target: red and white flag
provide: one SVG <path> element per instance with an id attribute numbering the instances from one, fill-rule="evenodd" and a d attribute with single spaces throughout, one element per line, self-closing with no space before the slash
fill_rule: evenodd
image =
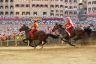
<path id="1" fill-rule="evenodd" d="M 68 32 L 69 38 L 71 35 L 71 29 L 75 27 L 74 26 L 71 19 L 69 18 L 71 17 L 67 17 L 66 20 L 66 22 L 64 26 L 66 30 L 67 34 Z"/>

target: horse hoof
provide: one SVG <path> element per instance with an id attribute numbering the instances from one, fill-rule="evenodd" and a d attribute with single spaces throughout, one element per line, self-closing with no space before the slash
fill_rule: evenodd
<path id="1" fill-rule="evenodd" d="M 43 46 L 40 48 L 43 49 Z"/>
<path id="2" fill-rule="evenodd" d="M 79 48 L 80 47 L 74 46 L 75 48 Z"/>
<path id="3" fill-rule="evenodd" d="M 73 45 L 71 46 L 75 47 L 77 46 Z"/>
<path id="4" fill-rule="evenodd" d="M 34 49 L 35 51 L 36 47 L 34 47 Z"/>

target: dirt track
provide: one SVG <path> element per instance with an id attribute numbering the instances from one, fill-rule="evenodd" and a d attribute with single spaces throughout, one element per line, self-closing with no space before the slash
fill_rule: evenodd
<path id="1" fill-rule="evenodd" d="M 0 51 L 0 64 L 96 64 L 96 47 L 82 47 L 76 48 L 72 47 L 68 47 L 62 48 L 64 47 L 58 48 L 58 47 L 56 48 L 50 48 L 46 49 L 48 48 L 43 49 L 39 49 L 33 50 L 35 49 L 23 50 L 18 50 L 12 51 L 12 50 L 10 51 L 6 50 Z"/>

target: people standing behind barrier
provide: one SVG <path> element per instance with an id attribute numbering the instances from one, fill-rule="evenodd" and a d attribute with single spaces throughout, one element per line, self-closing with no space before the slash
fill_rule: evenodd
<path id="1" fill-rule="evenodd" d="M 47 24 L 43 21 L 41 25 L 42 26 L 40 30 L 41 30 L 47 33 L 48 29 L 47 31 Z"/>

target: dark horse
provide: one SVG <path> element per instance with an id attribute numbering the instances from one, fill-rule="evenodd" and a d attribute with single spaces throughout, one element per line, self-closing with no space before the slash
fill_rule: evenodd
<path id="1" fill-rule="evenodd" d="M 68 36 L 68 34 L 65 29 L 61 24 L 57 24 L 53 27 L 52 31 L 55 32 L 57 30 L 62 41 L 63 40 L 65 43 L 66 41 L 69 45 L 74 46 L 76 46 L 71 42 L 75 42 L 80 39 L 84 39 L 85 38 L 85 34 L 88 33 L 84 30 L 79 28 L 71 29 L 71 37 Z"/>
<path id="2" fill-rule="evenodd" d="M 26 39 L 25 39 L 22 41 L 26 43 L 27 39 L 29 41 L 29 45 L 33 47 L 37 47 L 38 45 L 42 45 L 42 48 L 44 44 L 48 42 L 46 41 L 49 36 L 53 38 L 57 38 L 59 37 L 51 34 L 48 34 L 43 31 L 39 31 L 39 30 L 34 33 L 32 38 L 31 39 L 29 35 L 31 34 L 29 33 L 31 30 L 28 26 L 24 25 L 18 30 L 21 31 L 25 31 Z M 40 42 L 38 43 L 32 41 L 34 41 L 37 40 Z M 42 44 L 42 42 L 43 42 L 43 43 Z"/>
<path id="3" fill-rule="evenodd" d="M 64 28 L 63 28 L 61 24 L 57 24 L 53 27 L 52 32 L 55 32 L 57 30 L 59 37 L 60 35 L 61 40 L 66 41 L 69 45 L 74 46 L 75 46 L 75 45 L 71 43 L 71 39 L 69 38 L 68 34 Z"/>

